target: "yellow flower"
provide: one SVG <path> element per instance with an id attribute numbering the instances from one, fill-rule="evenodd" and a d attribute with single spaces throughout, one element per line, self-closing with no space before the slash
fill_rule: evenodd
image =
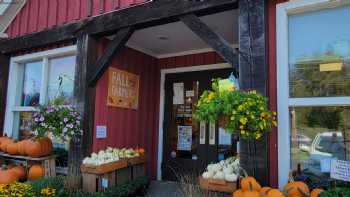
<path id="1" fill-rule="evenodd" d="M 240 134 L 241 133 L 243 135 L 246 133 L 245 130 L 241 130 Z"/>
<path id="2" fill-rule="evenodd" d="M 214 92 L 210 92 L 208 96 L 208 99 L 209 101 L 213 99 L 214 97 Z"/>
<path id="3" fill-rule="evenodd" d="M 277 124 L 277 121 L 273 120 L 272 122 L 273 126 L 275 126 L 276 128 Z"/>
<path id="4" fill-rule="evenodd" d="M 273 112 L 273 115 L 276 116 L 278 114 L 275 112 Z"/>
<path id="5" fill-rule="evenodd" d="M 256 133 L 256 138 L 257 140 L 263 136 L 261 135 L 263 134 L 259 133 L 257 135 Z"/>
<path id="6" fill-rule="evenodd" d="M 247 122 L 248 121 L 247 118 L 243 117 L 245 118 L 240 118 L 240 123 L 243 125 L 245 125 Z"/>
<path id="7" fill-rule="evenodd" d="M 242 125 L 241 124 L 240 129 L 244 129 L 244 126 Z"/>

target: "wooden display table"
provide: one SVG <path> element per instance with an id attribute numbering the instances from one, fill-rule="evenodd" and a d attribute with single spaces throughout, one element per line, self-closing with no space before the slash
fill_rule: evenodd
<path id="1" fill-rule="evenodd" d="M 56 155 L 45 156 L 45 157 L 34 158 L 26 156 L 15 155 L 11 155 L 6 153 L 0 152 L 0 163 L 3 164 L 5 160 L 9 161 L 13 161 L 15 163 L 21 163 L 27 170 L 31 163 L 41 163 L 45 171 L 45 177 L 52 177 L 56 176 L 56 169 L 55 171 L 56 166 L 55 161 Z"/>
<path id="2" fill-rule="evenodd" d="M 140 177 L 142 177 L 146 176 L 146 167 L 147 159 L 146 155 L 142 155 L 142 156 L 127 159 L 128 163 L 128 167 L 129 165 L 131 169 L 131 180 L 134 180 Z"/>
<path id="3" fill-rule="evenodd" d="M 237 183 L 235 182 L 228 182 L 224 180 L 206 179 L 204 179 L 201 175 L 199 178 L 200 187 L 205 190 L 213 191 L 217 192 L 230 193 L 232 194 L 237 188 Z"/>

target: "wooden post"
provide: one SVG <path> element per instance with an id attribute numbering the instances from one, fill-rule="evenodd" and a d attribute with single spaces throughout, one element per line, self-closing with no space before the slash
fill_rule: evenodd
<path id="1" fill-rule="evenodd" d="M 266 95 L 267 91 L 267 74 L 265 36 L 266 38 L 265 30 L 266 22 L 265 18 L 266 12 L 266 0 L 239 0 L 239 43 L 240 47 L 239 68 L 239 73 L 240 87 L 245 90 L 254 89 L 262 95 Z M 266 135 L 263 138 L 257 141 L 250 142 L 240 139 L 240 152 L 241 164 L 247 171 L 249 175 L 254 175 L 262 185 L 267 185 L 269 172 L 268 157 L 268 140 Z M 255 152 L 254 161 L 249 160 L 251 152 Z"/>
<path id="2" fill-rule="evenodd" d="M 91 67 L 94 63 L 96 56 L 96 52 L 95 39 L 89 35 L 84 34 L 78 36 L 77 41 L 77 49 L 76 68 L 75 73 L 74 96 L 74 105 L 79 112 L 81 113 L 83 126 L 83 134 L 82 138 L 78 137 L 73 137 L 70 144 L 70 149 L 68 155 L 68 174 L 70 182 L 69 185 L 75 188 L 80 187 L 81 183 L 81 178 L 80 167 L 83 157 L 91 152 L 94 114 L 94 107 L 95 89 L 88 86 L 88 74 L 92 71 Z"/>
<path id="3" fill-rule="evenodd" d="M 5 114 L 6 104 L 7 88 L 8 80 L 10 59 L 9 56 L 7 56 L 0 54 L 0 135 L 2 136 L 3 129 L 4 123 Z"/>

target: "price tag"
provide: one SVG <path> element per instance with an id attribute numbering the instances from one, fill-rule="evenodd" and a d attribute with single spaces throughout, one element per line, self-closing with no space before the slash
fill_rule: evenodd
<path id="1" fill-rule="evenodd" d="M 215 140 L 216 138 L 215 134 L 216 136 L 216 127 L 215 123 L 210 123 L 209 128 L 209 143 L 210 145 L 214 145 L 216 144 Z"/>
<path id="2" fill-rule="evenodd" d="M 200 144 L 205 144 L 206 142 L 206 122 L 202 121 L 200 123 Z"/>
<path id="3" fill-rule="evenodd" d="M 99 139 L 106 138 L 107 136 L 107 127 L 105 126 L 97 126 L 96 129 L 96 138 Z"/>

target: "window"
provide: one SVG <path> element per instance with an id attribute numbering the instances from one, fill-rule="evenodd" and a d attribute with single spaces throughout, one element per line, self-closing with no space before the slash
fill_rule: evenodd
<path id="1" fill-rule="evenodd" d="M 314 0 L 316 1 L 301 0 L 280 4 L 277 8 L 277 46 L 278 114 L 279 124 L 278 128 L 279 134 L 278 139 L 279 185 L 283 186 L 288 180 L 289 171 L 295 171 L 298 167 L 312 174 L 320 176 L 329 176 L 329 171 L 322 167 L 325 162 L 333 158 L 344 160 L 349 160 L 350 150 L 347 142 L 350 135 L 348 128 L 350 128 L 350 27 L 345 25 L 350 18 L 350 2 L 342 1 Z"/>
<path id="2" fill-rule="evenodd" d="M 8 92 L 6 113 L 5 122 L 5 132 L 10 136 L 21 139 L 29 137 L 32 133 L 32 114 L 36 111 L 38 106 L 51 103 L 55 100 L 60 100 L 60 103 L 67 105 L 73 104 L 73 95 L 76 59 L 75 55 L 76 51 L 76 46 L 70 46 L 68 47 L 60 48 L 42 52 L 21 56 L 11 58 L 10 73 L 8 87 Z"/>

